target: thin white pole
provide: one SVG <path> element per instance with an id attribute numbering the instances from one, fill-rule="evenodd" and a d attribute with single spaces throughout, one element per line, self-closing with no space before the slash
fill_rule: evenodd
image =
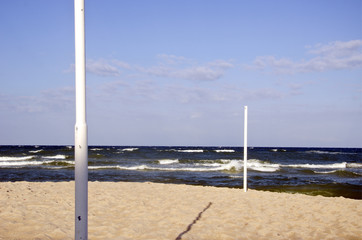
<path id="1" fill-rule="evenodd" d="M 88 240 L 88 149 L 87 134 L 86 111 L 86 88 L 85 53 L 85 39 L 84 8 L 84 0 L 74 0 L 75 32 L 75 65 L 76 99 L 76 113 L 75 136 L 75 147 L 74 145 L 75 153 L 75 240 Z"/>
<path id="2" fill-rule="evenodd" d="M 244 106 L 244 175 L 243 180 L 244 178 L 243 189 L 244 187 L 244 192 L 247 192 L 247 119 L 248 107 L 246 106 Z"/>

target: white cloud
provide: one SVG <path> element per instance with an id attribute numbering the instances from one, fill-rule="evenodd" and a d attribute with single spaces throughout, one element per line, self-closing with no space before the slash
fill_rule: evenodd
<path id="1" fill-rule="evenodd" d="M 234 67 L 231 61 L 219 60 L 212 61 L 204 64 L 199 64 L 194 60 L 179 56 L 163 54 L 160 54 L 155 57 L 161 61 L 153 66 L 148 67 L 133 65 L 126 62 L 115 59 L 108 60 L 104 59 L 92 60 L 94 59 L 87 59 L 86 66 L 87 72 L 100 76 L 108 77 L 109 76 L 113 76 L 117 77 L 121 75 L 122 69 L 134 74 L 145 74 L 159 77 L 175 79 L 181 79 L 199 81 L 213 81 L 219 79 L 224 76 L 225 72 L 229 69 Z M 70 68 L 74 71 L 74 64 L 72 64 Z"/>
<path id="2" fill-rule="evenodd" d="M 280 99 L 285 97 L 286 95 L 286 94 L 275 89 L 269 88 L 261 88 L 263 89 L 250 90 L 246 91 L 242 98 L 243 99 L 252 100 L 256 100 L 275 99 Z"/>
<path id="3" fill-rule="evenodd" d="M 169 65 L 180 64 L 188 63 L 192 63 L 193 61 L 182 56 L 178 56 L 166 54 L 161 54 L 157 55 L 157 58 L 161 60 L 162 63 L 165 63 Z"/>
<path id="4" fill-rule="evenodd" d="M 214 67 L 220 69 L 227 69 L 232 68 L 235 66 L 229 61 L 221 60 L 217 60 L 213 62 L 210 62 L 208 65 L 212 67 Z"/>
<path id="5" fill-rule="evenodd" d="M 107 82 L 103 83 L 100 87 L 100 88 L 104 94 L 103 95 L 108 97 L 109 96 L 116 94 L 118 94 L 121 87 L 123 88 L 127 88 L 130 86 L 125 81 L 121 80 L 116 80 L 118 81 Z"/>
<path id="6" fill-rule="evenodd" d="M 287 58 L 277 58 L 273 56 L 260 56 L 255 59 L 252 65 L 245 66 L 247 69 L 260 70 L 277 74 L 293 74 L 303 72 L 320 72 L 332 70 L 362 68 L 362 40 L 351 40 L 353 41 L 342 42 L 336 41 L 325 45 L 319 44 L 313 47 L 306 47 L 310 49 L 308 53 L 315 56 L 307 60 L 294 61 Z"/>
<path id="7" fill-rule="evenodd" d="M 100 60 L 96 60 L 88 59 L 86 63 L 86 70 L 91 73 L 102 76 L 119 76 L 120 74 L 120 70 L 116 67 L 112 65 L 105 60 L 101 59 Z M 117 65 L 121 64 L 120 62 L 115 64 L 117 64 Z"/>
<path id="8" fill-rule="evenodd" d="M 332 42 L 326 45 L 324 45 L 318 44 L 313 47 L 309 47 L 307 48 L 311 48 L 310 53 L 320 55 L 333 56 L 337 57 L 338 56 L 349 56 L 361 51 L 362 41 L 362 40 L 353 40 L 346 42 L 342 42 L 338 41 Z"/>
<path id="9" fill-rule="evenodd" d="M 5 110 L 8 112 L 18 112 L 33 113 L 56 112 L 60 112 L 67 111 L 74 107 L 74 101 L 75 95 L 73 87 L 64 87 L 57 89 L 51 89 L 42 91 L 39 95 L 31 96 L 21 96 L 3 95 L 0 99 L 0 109 Z"/>
<path id="10" fill-rule="evenodd" d="M 163 54 L 158 56 L 159 58 L 163 60 L 159 65 L 147 68 L 139 68 L 142 72 L 159 77 L 171 78 L 180 79 L 202 81 L 213 81 L 221 78 L 225 74 L 226 70 L 231 68 L 234 66 L 230 62 L 223 60 L 218 60 L 204 64 L 199 64 L 192 60 L 183 57 L 179 57 L 172 55 L 167 55 Z"/>
<path id="11" fill-rule="evenodd" d="M 126 63 L 126 62 L 115 59 L 111 61 L 113 62 L 112 63 L 118 66 L 119 67 L 123 68 L 124 69 L 130 69 L 132 68 L 130 64 Z"/>
<path id="12" fill-rule="evenodd" d="M 171 71 L 171 73 L 169 77 L 190 80 L 211 81 L 216 80 L 220 78 L 224 75 L 224 71 L 221 69 L 213 68 L 210 66 L 195 66 L 193 67 L 187 68 L 174 71 Z"/>

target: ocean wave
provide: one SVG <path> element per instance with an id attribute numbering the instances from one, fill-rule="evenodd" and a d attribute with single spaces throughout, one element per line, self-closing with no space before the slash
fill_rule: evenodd
<path id="1" fill-rule="evenodd" d="M 185 153 L 201 153 L 205 151 L 202 149 L 186 149 L 184 150 L 176 150 L 174 151 Z"/>
<path id="2" fill-rule="evenodd" d="M 206 168 L 194 168 L 197 169 L 206 169 L 210 171 L 240 171 L 243 167 L 243 165 L 241 161 L 239 160 L 222 160 L 224 161 L 220 161 L 211 163 L 206 162 L 204 163 L 196 163 L 193 165 L 204 167 L 208 167 Z"/>
<path id="3" fill-rule="evenodd" d="M 105 155 L 98 153 L 92 153 L 88 155 L 88 158 L 91 159 L 101 159 L 105 158 Z"/>
<path id="4" fill-rule="evenodd" d="M 43 149 L 39 149 L 41 150 L 32 150 L 28 152 L 30 153 L 38 153 L 43 151 Z"/>
<path id="5" fill-rule="evenodd" d="M 101 169 L 111 169 L 130 170 L 144 170 L 163 171 L 184 171 L 197 172 L 214 171 L 218 171 L 226 169 L 224 168 L 216 168 L 198 167 L 200 168 L 194 167 L 179 167 L 181 166 L 175 167 L 155 167 L 146 165 L 130 166 L 125 166 L 115 165 L 113 166 L 89 166 L 88 169 L 94 169 L 92 170 Z"/>
<path id="6" fill-rule="evenodd" d="M 247 167 L 253 170 L 263 172 L 275 172 L 280 170 L 280 166 L 279 164 L 275 164 L 263 161 L 256 159 L 251 159 L 247 160 Z"/>
<path id="7" fill-rule="evenodd" d="M 171 164 L 179 163 L 179 160 L 177 159 L 164 159 L 162 160 L 158 160 L 158 163 L 162 165 L 166 165 Z"/>
<path id="8" fill-rule="evenodd" d="M 362 163 L 347 163 L 347 167 L 350 168 L 362 168 Z"/>
<path id="9" fill-rule="evenodd" d="M 214 150 L 215 152 L 220 153 L 232 153 L 236 151 L 232 149 L 221 149 L 219 150 Z"/>
<path id="10" fill-rule="evenodd" d="M 107 169 L 113 169 L 130 170 L 148 170 L 146 169 L 152 170 L 151 168 L 146 165 L 130 166 L 126 167 L 128 166 L 112 165 L 106 165 L 102 166 L 88 166 L 88 169 L 92 170 Z"/>
<path id="11" fill-rule="evenodd" d="M 43 165 L 61 166 L 74 166 L 75 164 L 75 162 L 73 161 L 45 161 L 41 163 L 43 163 Z"/>
<path id="12" fill-rule="evenodd" d="M 211 164 L 215 163 L 222 164 L 226 164 L 233 160 L 231 159 L 221 159 L 213 160 L 207 159 L 203 159 L 201 160 L 197 160 L 196 164 L 194 160 L 181 160 L 181 163 L 189 163 L 197 165 L 198 164 L 206 164 L 210 163 Z"/>
<path id="13" fill-rule="evenodd" d="M 204 163 L 197 163 L 193 164 L 196 166 L 200 166 L 215 167 L 219 167 L 223 165 L 223 164 L 216 162 L 209 162 L 211 163 L 206 162 Z"/>
<path id="14" fill-rule="evenodd" d="M 243 178 L 243 176 L 235 175 L 231 175 L 227 177 L 235 179 L 239 179 Z"/>
<path id="15" fill-rule="evenodd" d="M 20 161 L 29 160 L 33 158 L 35 156 L 26 156 L 18 157 L 2 156 L 4 157 L 0 157 L 0 162 L 3 161 Z"/>
<path id="16" fill-rule="evenodd" d="M 312 171 L 313 173 L 322 174 L 328 174 L 337 172 L 337 170 L 333 170 L 331 171 Z"/>
<path id="17" fill-rule="evenodd" d="M 197 166 L 201 166 L 210 167 L 209 170 L 220 171 L 240 171 L 243 169 L 244 165 L 244 161 L 240 160 L 229 160 L 221 159 L 215 162 L 196 163 L 195 165 Z M 255 171 L 264 172 L 275 172 L 281 169 L 279 164 L 273 164 L 269 163 L 256 159 L 250 159 L 248 160 L 247 161 L 247 168 Z"/>
<path id="18" fill-rule="evenodd" d="M 271 149 L 268 151 L 275 152 L 285 152 L 288 150 L 284 149 L 280 149 L 274 148 L 276 149 Z"/>
<path id="19" fill-rule="evenodd" d="M 325 164 L 297 164 L 281 165 L 282 167 L 297 168 L 303 168 L 320 169 L 318 168 L 324 169 L 328 169 L 343 168 L 347 168 L 347 163 L 345 162 L 341 162 L 343 163 Z"/>
<path id="20" fill-rule="evenodd" d="M 96 166 L 89 166 L 89 168 L 94 170 L 99 169 L 109 169 L 132 170 L 142 170 L 165 171 L 178 171 L 201 172 L 205 172 L 222 171 L 226 171 L 237 172 L 243 170 L 243 161 L 239 160 L 226 160 L 222 163 L 221 161 L 212 163 L 208 162 L 201 163 L 187 164 L 179 164 L 179 160 L 172 160 L 166 159 L 164 160 L 158 160 L 161 166 L 153 165 L 148 165 L 124 166 L 118 165 Z M 254 171 L 265 172 L 274 172 L 280 169 L 278 164 L 272 164 L 263 162 L 259 160 L 252 160 L 248 162 L 247 167 Z M 172 165 L 172 167 L 169 166 Z"/>
<path id="21" fill-rule="evenodd" d="M 313 171 L 314 173 L 319 174 L 329 174 L 336 175 L 340 177 L 350 177 L 352 178 L 361 177 L 362 175 L 358 173 L 344 170 L 333 170 L 331 171 Z"/>
<path id="22" fill-rule="evenodd" d="M 163 152 L 174 152 L 189 153 L 201 153 L 205 151 L 202 149 L 160 149 L 156 151 Z"/>
<path id="23" fill-rule="evenodd" d="M 44 163 L 40 161 L 9 161 L 11 162 L 7 161 L 3 161 L 5 162 L 0 162 L 0 167 L 17 167 L 21 166 L 36 165 L 40 165 Z"/>
<path id="24" fill-rule="evenodd" d="M 66 155 L 62 155 L 58 154 L 59 155 L 51 156 L 42 156 L 43 159 L 65 159 L 68 157 Z"/>
<path id="25" fill-rule="evenodd" d="M 337 152 L 329 151 L 315 150 L 311 150 L 309 151 L 304 152 L 306 153 L 321 154 L 344 154 L 348 155 L 352 154 L 356 154 L 357 153 L 345 152 Z"/>
<path id="26" fill-rule="evenodd" d="M 129 151 L 129 152 L 138 150 L 140 148 L 125 148 L 120 151 Z"/>
<path id="27" fill-rule="evenodd" d="M 249 166 L 251 167 L 247 167 L 249 168 L 256 171 L 265 172 L 275 172 L 281 169 L 279 167 L 269 166 L 270 167 L 264 166 Z"/>
<path id="28" fill-rule="evenodd" d="M 99 151 L 104 149 L 101 148 L 92 148 L 89 150 L 94 151 Z"/>

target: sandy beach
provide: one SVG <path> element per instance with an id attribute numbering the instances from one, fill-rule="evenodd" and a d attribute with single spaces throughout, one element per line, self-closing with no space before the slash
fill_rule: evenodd
<path id="1" fill-rule="evenodd" d="M 145 239 L 149 240 L 176 239 L 203 239 L 207 240 L 236 239 L 362 239 L 362 201 L 343 198 L 330 198 L 297 194 L 276 193 L 251 190 L 245 193 L 240 189 L 150 183 L 110 182 L 89 182 L 89 239 Z M 0 239 L 74 239 L 74 182 L 0 182 Z"/>

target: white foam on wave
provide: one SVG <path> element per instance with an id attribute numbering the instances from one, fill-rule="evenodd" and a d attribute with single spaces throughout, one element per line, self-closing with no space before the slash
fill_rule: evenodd
<path id="1" fill-rule="evenodd" d="M 271 149 L 268 151 L 275 152 L 287 152 L 287 150 L 285 149 L 280 149 L 274 148 L 276 149 Z"/>
<path id="2" fill-rule="evenodd" d="M 2 156 L 4 157 L 0 157 L 0 161 L 20 161 L 29 160 L 33 158 L 35 156 L 28 156 L 18 157 Z"/>
<path id="3" fill-rule="evenodd" d="M 219 162 L 211 163 L 199 163 L 193 164 L 198 167 L 186 168 L 182 168 L 176 169 L 176 170 L 199 171 L 232 171 L 232 170 L 236 171 L 240 171 L 242 170 L 244 166 L 244 162 L 241 160 L 219 160 Z M 246 167 L 256 171 L 265 172 L 274 172 L 280 170 L 280 165 L 276 164 L 265 163 L 259 160 L 255 159 L 248 160 Z"/>
<path id="4" fill-rule="evenodd" d="M 145 165 L 133 166 L 128 166 L 130 167 L 124 166 L 115 165 L 113 166 L 88 166 L 88 169 L 94 170 L 99 169 L 113 169 L 130 170 L 141 170 L 150 169 L 149 167 Z"/>
<path id="5" fill-rule="evenodd" d="M 162 160 L 158 160 L 158 163 L 162 165 L 166 165 L 171 164 L 179 163 L 179 161 L 177 158 L 176 160 L 172 159 L 164 159 Z"/>
<path id="6" fill-rule="evenodd" d="M 342 168 L 346 168 L 347 167 L 347 163 L 345 162 L 341 163 L 327 164 L 298 164 L 282 165 L 283 167 L 300 168 L 309 168 L 313 169 L 317 168 L 328 169 Z"/>
<path id="7" fill-rule="evenodd" d="M 362 168 L 362 163 L 347 163 L 347 167 L 350 168 Z"/>
<path id="8" fill-rule="evenodd" d="M 214 170 L 231 170 L 233 169 L 237 171 L 241 171 L 243 169 L 244 165 L 244 161 L 240 160 L 221 160 L 219 161 L 223 163 L 198 163 L 198 165 L 201 165 L 218 168 Z M 255 171 L 266 172 L 274 172 L 280 170 L 280 165 L 278 164 L 265 163 L 257 159 L 251 159 L 247 160 L 247 168 L 251 169 Z"/>
<path id="9" fill-rule="evenodd" d="M 218 163 L 196 163 L 193 165 L 200 166 L 215 167 L 219 167 L 223 165 L 224 164 Z"/>
<path id="10" fill-rule="evenodd" d="M 140 165 L 138 166 L 133 166 L 129 167 L 117 166 L 118 169 L 133 170 L 146 170 L 151 168 L 146 165 Z"/>
<path id="11" fill-rule="evenodd" d="M 339 170 L 333 170 L 331 171 L 313 171 L 314 173 L 321 174 L 328 174 L 337 172 Z"/>
<path id="12" fill-rule="evenodd" d="M 71 165 L 75 165 L 75 161 L 61 161 L 49 160 L 51 161 L 46 161 L 40 162 L 45 164 L 60 163 L 66 163 Z"/>
<path id="13" fill-rule="evenodd" d="M 125 148 L 120 151 L 135 151 L 139 149 L 140 148 Z"/>
<path id="14" fill-rule="evenodd" d="M 215 171 L 215 169 L 209 168 L 205 168 L 185 167 L 154 167 L 145 165 L 131 166 L 121 166 L 118 165 L 114 166 L 89 166 L 88 169 L 112 169 L 131 170 L 147 170 L 166 171 Z"/>
<path id="15" fill-rule="evenodd" d="M 306 153 L 321 154 L 344 154 L 346 155 L 355 154 L 357 153 L 345 152 L 333 152 L 329 151 L 315 150 L 309 150 L 311 151 L 306 151 Z"/>
<path id="16" fill-rule="evenodd" d="M 35 165 L 39 165 L 43 164 L 43 162 L 37 161 L 3 161 L 5 162 L 0 162 L 0 167 L 4 167 L 19 166 Z"/>
<path id="17" fill-rule="evenodd" d="M 229 178 L 239 179 L 243 178 L 243 176 L 235 175 L 230 175 Z"/>
<path id="18" fill-rule="evenodd" d="M 214 150 L 215 152 L 220 153 L 232 153 L 236 151 L 232 149 L 221 149 L 219 150 Z"/>
<path id="19" fill-rule="evenodd" d="M 101 148 L 92 148 L 89 150 L 94 151 L 99 151 L 104 149 Z"/>
<path id="20" fill-rule="evenodd" d="M 185 150 L 177 150 L 178 152 L 189 153 L 201 153 L 205 151 L 202 149 L 187 149 Z"/>
<path id="21" fill-rule="evenodd" d="M 103 169 L 109 169 L 116 168 L 116 166 L 88 166 L 89 171 L 90 170 Z"/>
<path id="22" fill-rule="evenodd" d="M 133 170 L 144 170 L 167 171 L 188 171 L 192 172 L 233 171 L 241 171 L 244 167 L 244 160 L 231 160 L 221 159 L 216 162 L 204 161 L 206 162 L 199 162 L 192 164 L 180 164 L 179 160 L 175 159 L 161 159 L 163 160 L 158 160 L 159 166 L 155 165 L 147 165 L 125 166 L 116 165 L 110 166 L 89 166 L 89 169 L 110 169 Z M 266 162 L 256 159 L 249 159 L 247 163 L 248 169 L 260 172 L 274 172 L 278 171 L 283 167 L 299 168 L 320 169 L 334 169 L 327 171 L 313 171 L 316 173 L 332 173 L 336 171 L 336 169 L 341 169 L 346 168 L 347 163 L 324 164 L 301 164 L 283 165 L 270 163 Z M 349 167 L 362 167 L 361 164 L 355 163 L 351 163 Z"/>
<path id="23" fill-rule="evenodd" d="M 49 160 L 47 161 L 0 161 L 0 167 L 15 167 L 22 166 L 39 165 L 47 164 L 58 163 L 66 163 L 72 165 L 76 164 L 75 163 L 74 161 L 61 161 L 53 160 Z"/>
<path id="24" fill-rule="evenodd" d="M 227 162 L 224 166 L 220 166 L 225 169 L 222 170 L 230 170 L 235 169 L 236 171 L 240 171 L 243 167 L 243 162 L 239 160 L 231 160 L 228 164 Z"/>
<path id="25" fill-rule="evenodd" d="M 62 155 L 58 154 L 60 155 L 50 156 L 42 156 L 43 159 L 66 159 L 67 156 L 66 155 Z"/>
<path id="26" fill-rule="evenodd" d="M 28 152 L 30 153 L 38 153 L 43 151 L 43 149 L 39 149 L 41 150 L 32 150 Z"/>
<path id="27" fill-rule="evenodd" d="M 252 159 L 247 161 L 247 167 L 251 169 L 256 171 L 267 172 L 275 172 L 281 169 L 279 164 L 266 163 L 256 159 Z"/>
<path id="28" fill-rule="evenodd" d="M 168 169 L 166 170 L 179 171 L 201 171 L 199 172 L 206 171 L 241 171 L 243 168 L 243 161 L 239 160 L 225 160 L 225 162 L 223 163 L 200 163 L 194 164 L 198 167 L 177 168 L 172 169 Z M 252 162 L 247 162 L 247 167 L 257 171 L 267 172 L 280 170 L 276 167 L 272 168 L 270 166 L 266 166 L 261 164 L 256 167 L 256 164 Z"/>
<path id="29" fill-rule="evenodd" d="M 164 159 L 166 160 L 158 160 L 161 166 L 140 165 L 132 166 L 122 166 L 118 165 L 108 166 L 89 166 L 89 169 L 110 169 L 133 170 L 144 170 L 167 171 L 185 171 L 196 172 L 219 171 L 241 171 L 243 168 L 243 160 L 225 160 L 212 163 L 208 162 L 204 163 L 197 163 L 188 165 L 176 164 L 180 161 L 176 160 Z M 274 172 L 279 170 L 280 168 L 278 164 L 265 163 L 256 159 L 248 160 L 247 167 L 253 170 L 263 172 Z M 173 167 L 166 165 L 171 165 L 175 164 Z"/>

